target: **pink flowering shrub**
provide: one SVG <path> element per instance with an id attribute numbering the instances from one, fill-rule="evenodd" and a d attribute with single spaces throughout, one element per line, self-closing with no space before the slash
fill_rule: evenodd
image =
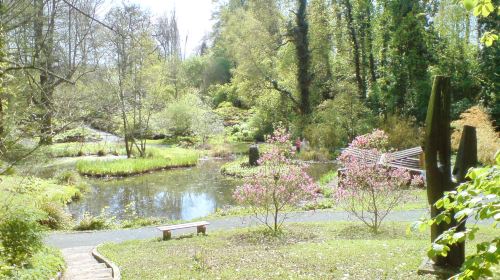
<path id="1" fill-rule="evenodd" d="M 267 141 L 271 146 L 269 150 L 261 156 L 258 162 L 260 166 L 258 173 L 246 178 L 242 186 L 237 187 L 234 193 L 234 198 L 241 204 L 251 207 L 258 220 L 264 224 L 272 231 L 276 234 L 280 230 L 283 223 L 286 218 L 286 214 L 279 214 L 285 207 L 295 205 L 300 202 L 306 200 L 314 199 L 317 193 L 318 188 L 311 177 L 305 171 L 306 166 L 292 161 L 291 157 L 294 155 L 295 151 L 292 146 L 290 140 L 290 136 L 283 128 L 278 127 L 272 136 L 268 137 Z"/>
<path id="2" fill-rule="evenodd" d="M 343 166 L 342 174 L 334 196 L 341 204 L 345 210 L 349 212 L 368 226 L 375 232 L 377 232 L 384 218 L 399 204 L 405 199 L 405 190 L 409 185 L 418 184 L 423 181 L 421 176 L 411 176 L 410 172 L 404 169 L 389 167 L 372 160 L 374 155 L 381 156 L 386 147 L 387 137 L 383 131 L 376 130 L 371 133 L 359 136 L 354 139 L 350 145 L 353 148 L 365 149 L 370 156 L 369 158 L 362 155 L 354 155 L 349 150 L 345 150 L 338 159 Z"/>

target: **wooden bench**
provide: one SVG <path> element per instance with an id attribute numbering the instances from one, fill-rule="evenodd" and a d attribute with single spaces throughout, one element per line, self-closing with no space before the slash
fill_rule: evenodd
<path id="1" fill-rule="evenodd" d="M 157 227 L 158 230 L 162 231 L 163 235 L 163 240 L 167 240 L 171 239 L 171 231 L 181 229 L 195 227 L 197 228 L 197 234 L 202 233 L 202 234 L 206 234 L 206 226 L 210 223 L 206 221 L 201 221 L 199 222 L 195 222 L 182 224 L 163 226 Z"/>

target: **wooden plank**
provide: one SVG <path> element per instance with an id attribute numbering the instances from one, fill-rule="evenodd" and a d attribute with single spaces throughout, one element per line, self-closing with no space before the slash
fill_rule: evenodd
<path id="1" fill-rule="evenodd" d="M 210 223 L 206 221 L 202 221 L 198 222 L 188 223 L 175 225 L 161 226 L 156 228 L 162 231 L 167 231 L 180 229 L 187 228 L 205 226 L 210 224 Z"/>

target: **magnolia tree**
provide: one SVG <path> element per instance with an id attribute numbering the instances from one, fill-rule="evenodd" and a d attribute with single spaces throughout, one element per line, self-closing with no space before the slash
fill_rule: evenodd
<path id="1" fill-rule="evenodd" d="M 388 139 L 387 135 L 381 130 L 375 130 L 371 133 L 356 137 L 349 145 L 350 148 L 364 149 L 365 153 L 357 153 L 352 150 L 347 149 L 340 155 L 338 159 L 344 168 L 339 179 L 339 184 L 334 196 L 343 207 L 375 232 L 377 232 L 384 218 L 400 203 L 405 199 L 405 189 L 410 185 L 423 185 L 423 178 L 420 176 L 412 176 L 407 170 L 386 166 L 378 161 L 382 154 L 387 151 Z"/>
<path id="2" fill-rule="evenodd" d="M 240 203 L 249 206 L 255 214 L 258 220 L 267 226 L 275 234 L 279 232 L 283 223 L 286 218 L 286 214 L 280 213 L 285 207 L 295 205 L 302 201 L 314 199 L 317 193 L 318 188 L 310 176 L 305 171 L 306 166 L 297 162 L 293 162 L 291 158 L 295 152 L 290 141 L 290 136 L 282 127 L 277 128 L 272 136 L 268 137 L 267 141 L 270 145 L 269 151 L 265 152 L 258 161 L 259 166 L 257 172 L 253 175 L 246 178 L 244 184 L 236 189 L 234 193 L 235 199 Z"/>

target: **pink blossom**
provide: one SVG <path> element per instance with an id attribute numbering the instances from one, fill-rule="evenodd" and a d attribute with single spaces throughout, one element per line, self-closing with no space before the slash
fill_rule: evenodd
<path id="1" fill-rule="evenodd" d="M 305 171 L 307 166 L 299 163 L 293 162 L 291 158 L 295 152 L 290 142 L 290 136 L 283 128 L 277 127 L 273 135 L 267 137 L 267 141 L 270 145 L 270 149 L 262 155 L 258 162 L 260 166 L 258 172 L 247 178 L 242 186 L 237 187 L 234 193 L 234 197 L 237 202 L 243 204 L 250 206 L 266 225 L 272 230 L 277 231 L 284 217 L 278 217 L 278 213 L 285 207 L 294 205 L 302 201 L 314 199 L 317 195 L 318 191 L 318 187 L 313 180 Z M 268 218 L 273 215 L 272 219 L 273 228 Z"/>
<path id="2" fill-rule="evenodd" d="M 382 130 L 375 130 L 371 133 L 356 137 L 349 146 L 366 150 L 366 153 L 354 155 L 351 150 L 347 149 L 337 158 L 343 167 L 339 180 L 339 184 L 334 194 L 334 198 L 343 205 L 345 209 L 351 212 L 368 225 L 376 232 L 382 221 L 390 211 L 401 202 L 404 196 L 404 189 L 414 183 L 423 182 L 422 178 L 412 177 L 409 171 L 401 168 L 390 167 L 373 160 L 373 158 L 381 157 L 387 146 L 387 137 Z"/>

